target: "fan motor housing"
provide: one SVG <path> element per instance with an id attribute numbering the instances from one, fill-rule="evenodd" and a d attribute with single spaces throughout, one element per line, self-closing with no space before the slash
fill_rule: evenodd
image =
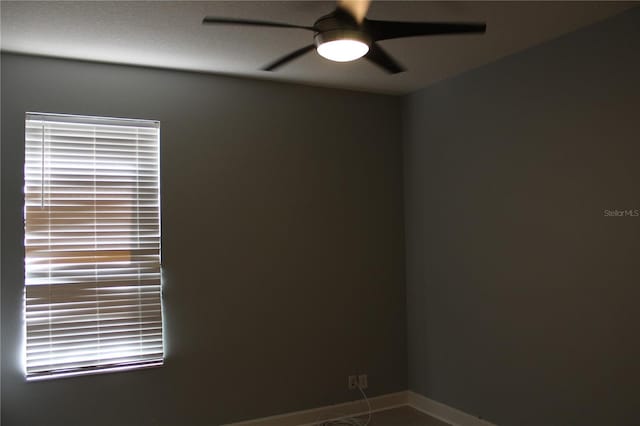
<path id="1" fill-rule="evenodd" d="M 371 38 L 361 31 L 357 30 L 347 29 L 337 29 L 317 33 L 314 37 L 314 41 L 316 46 L 332 41 L 341 40 L 356 40 L 366 44 L 367 46 L 371 46 L 372 41 Z"/>
<path id="2" fill-rule="evenodd" d="M 315 22 L 313 27 L 319 32 L 324 32 L 332 30 L 350 29 L 357 30 L 361 27 L 356 20 L 350 14 L 339 8 L 326 15 L 321 17 Z"/>

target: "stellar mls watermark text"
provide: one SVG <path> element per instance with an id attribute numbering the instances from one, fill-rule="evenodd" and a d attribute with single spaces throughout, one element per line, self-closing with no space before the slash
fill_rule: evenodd
<path id="1" fill-rule="evenodd" d="M 616 209 L 608 210 L 610 209 L 605 209 L 602 214 L 606 217 L 640 217 L 640 209 L 628 209 L 620 210 Z"/>

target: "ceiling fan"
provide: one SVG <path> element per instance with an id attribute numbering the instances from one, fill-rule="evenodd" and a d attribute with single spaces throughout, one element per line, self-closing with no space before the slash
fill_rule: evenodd
<path id="1" fill-rule="evenodd" d="M 376 42 L 380 41 L 406 37 L 451 34 L 474 33 L 485 33 L 486 23 L 405 22 L 373 20 L 365 18 L 371 0 L 338 0 L 337 8 L 333 12 L 321 17 L 311 26 L 305 26 L 285 23 L 206 16 L 203 20 L 203 24 L 224 24 L 302 29 L 314 32 L 313 43 L 292 52 L 263 67 L 267 71 L 273 71 L 291 61 L 315 49 L 322 56 L 333 61 L 342 62 L 353 61 L 363 56 L 392 75 L 406 70 Z"/>

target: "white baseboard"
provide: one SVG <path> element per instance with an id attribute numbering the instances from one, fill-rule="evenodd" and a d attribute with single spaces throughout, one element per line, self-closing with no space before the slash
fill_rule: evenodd
<path id="1" fill-rule="evenodd" d="M 494 424 L 454 408 L 421 395 L 412 391 L 407 391 L 407 395 L 408 405 L 433 417 L 455 426 L 495 426 Z"/>
<path id="2" fill-rule="evenodd" d="M 338 418 L 362 415 L 368 413 L 368 408 L 365 402 L 361 399 L 354 401 L 312 409 L 288 413 L 241 422 L 224 425 L 222 426 L 307 426 Z M 371 398 L 369 400 L 373 412 L 380 411 L 407 405 L 407 391 L 393 393 Z"/>
<path id="3" fill-rule="evenodd" d="M 404 391 L 375 397 L 369 399 L 373 413 L 407 405 L 453 426 L 497 426 L 487 421 L 478 418 L 454 408 L 421 395 L 412 391 Z M 367 414 L 368 410 L 365 402 L 360 399 L 354 401 L 312 409 L 288 413 L 235 423 L 227 424 L 222 426 L 311 426 L 326 421 L 346 417 L 357 416 Z"/>

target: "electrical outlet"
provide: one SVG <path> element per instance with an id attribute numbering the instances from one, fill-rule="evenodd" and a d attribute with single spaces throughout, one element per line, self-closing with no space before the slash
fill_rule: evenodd
<path id="1" fill-rule="evenodd" d="M 354 375 L 350 375 L 352 376 L 348 376 L 348 389 L 353 390 L 353 389 L 357 389 L 359 381 L 358 378 L 358 376 Z"/>
<path id="2" fill-rule="evenodd" d="M 358 383 L 360 388 L 363 389 L 367 389 L 368 387 L 368 378 L 366 374 L 362 374 L 358 376 Z"/>

